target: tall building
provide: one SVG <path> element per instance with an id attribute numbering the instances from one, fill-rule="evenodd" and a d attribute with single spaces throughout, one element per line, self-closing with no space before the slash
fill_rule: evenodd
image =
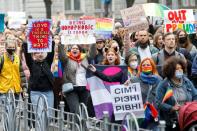
<path id="1" fill-rule="evenodd" d="M 102 2 L 101 1 L 103 0 L 52 0 L 52 15 L 54 15 L 58 12 L 64 12 L 67 16 L 71 15 L 75 17 L 78 17 L 82 15 L 91 15 L 99 17 L 102 17 L 104 13 L 104 7 Z M 44 0 L 0 0 L 0 12 L 15 11 L 24 11 L 28 14 L 26 15 L 31 15 L 35 18 L 45 18 L 46 16 L 46 12 L 44 2 Z M 173 9 L 187 8 L 187 9 L 191 8 L 196 9 L 197 7 L 197 1 L 195 0 L 135 0 L 134 4 L 138 4 L 150 2 L 154 2 L 163 4 Z M 113 17 L 114 18 L 121 18 L 120 11 L 122 9 L 126 8 L 126 0 L 112 0 L 111 4 L 110 5 L 110 12 L 109 16 Z"/>

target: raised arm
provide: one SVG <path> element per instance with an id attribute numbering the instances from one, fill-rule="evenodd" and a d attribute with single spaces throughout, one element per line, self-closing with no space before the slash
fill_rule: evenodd
<path id="1" fill-rule="evenodd" d="M 23 43 L 22 48 L 23 53 L 24 52 L 26 63 L 29 69 L 31 69 L 31 68 L 33 61 L 32 57 L 30 53 L 28 53 L 27 48 L 27 43 Z"/>
<path id="2" fill-rule="evenodd" d="M 65 64 L 67 62 L 68 58 L 65 51 L 64 50 L 65 46 L 63 44 L 59 44 L 58 47 L 58 53 L 60 54 L 58 54 L 60 61 L 64 63 Z"/>

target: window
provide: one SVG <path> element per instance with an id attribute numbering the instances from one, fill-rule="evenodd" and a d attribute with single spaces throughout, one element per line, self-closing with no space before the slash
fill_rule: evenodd
<path id="1" fill-rule="evenodd" d="M 80 6 L 81 5 L 80 0 L 64 0 L 65 4 L 64 2 L 65 8 L 65 10 L 80 10 L 81 9 Z"/>
<path id="2" fill-rule="evenodd" d="M 182 0 L 182 7 L 191 7 L 195 6 L 196 2 L 195 4 L 195 0 Z"/>
<path id="3" fill-rule="evenodd" d="M 65 0 L 65 10 L 71 10 L 71 0 Z"/>
<path id="4" fill-rule="evenodd" d="M 74 10 L 80 10 L 80 0 L 74 0 Z"/>
<path id="5" fill-rule="evenodd" d="M 94 0 L 94 3 L 95 9 L 101 9 L 102 7 L 102 5 L 101 0 Z"/>

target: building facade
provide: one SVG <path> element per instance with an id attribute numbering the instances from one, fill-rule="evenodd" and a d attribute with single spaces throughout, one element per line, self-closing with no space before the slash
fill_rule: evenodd
<path id="1" fill-rule="evenodd" d="M 104 12 L 104 8 L 102 3 L 101 1 L 103 0 L 52 0 L 52 15 L 56 15 L 58 11 L 59 12 L 64 12 L 67 16 L 71 15 L 77 18 L 78 17 L 82 15 L 91 15 L 99 17 L 103 17 Z M 45 18 L 46 16 L 46 12 L 44 2 L 44 0 L 0 0 L 0 12 L 15 11 L 25 11 L 27 15 L 32 15 L 34 19 L 35 18 Z M 172 9 L 185 8 L 189 9 L 190 8 L 196 9 L 197 7 L 197 1 L 195 0 L 135 0 L 134 4 L 138 4 L 150 2 L 155 2 L 163 4 L 171 8 Z M 112 0 L 112 1 L 110 5 L 110 12 L 109 16 L 115 18 L 121 18 L 120 11 L 122 9 L 126 8 L 126 0 Z"/>

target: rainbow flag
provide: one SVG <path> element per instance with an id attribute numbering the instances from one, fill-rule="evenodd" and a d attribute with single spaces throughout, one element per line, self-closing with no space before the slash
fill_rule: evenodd
<path id="1" fill-rule="evenodd" d="M 173 96 L 173 90 L 170 88 L 168 88 L 166 92 L 164 97 L 163 98 L 162 103 L 163 103 L 172 96 Z"/>
<path id="2" fill-rule="evenodd" d="M 129 66 L 128 68 L 128 75 L 130 79 L 132 75 L 133 70 L 132 72 L 132 70 Z"/>
<path id="3" fill-rule="evenodd" d="M 58 78 L 62 78 L 63 74 L 63 70 L 62 65 L 60 61 L 61 60 L 55 60 L 52 65 L 51 70 L 54 77 Z"/>
<path id="4" fill-rule="evenodd" d="M 157 109 L 152 105 L 154 104 L 147 103 L 145 105 L 144 103 L 145 115 L 145 119 L 149 121 L 150 119 L 151 121 L 151 117 L 155 119 L 158 118 L 158 113 Z"/>

